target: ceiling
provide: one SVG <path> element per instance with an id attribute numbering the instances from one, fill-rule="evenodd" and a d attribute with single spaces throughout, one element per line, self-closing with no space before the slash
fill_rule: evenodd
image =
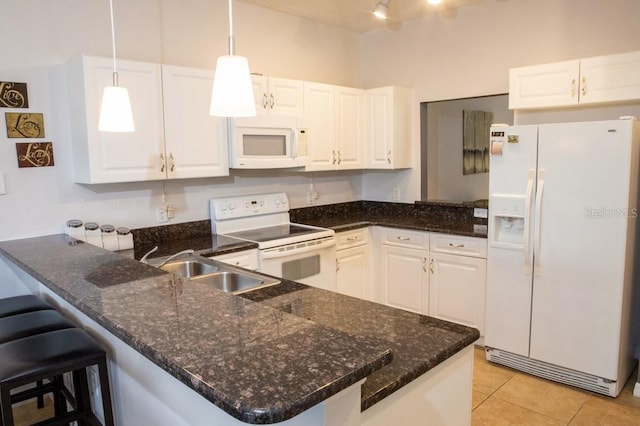
<path id="1" fill-rule="evenodd" d="M 442 4 L 435 6 L 430 4 L 425 0 L 390 0 L 388 20 L 380 20 L 371 13 L 379 0 L 239 0 L 243 2 L 306 18 L 360 33 L 375 29 L 387 27 L 392 28 L 397 27 L 403 22 L 416 19 L 429 14 L 438 13 L 452 13 L 456 8 L 480 1 L 481 0 L 442 0 Z"/>

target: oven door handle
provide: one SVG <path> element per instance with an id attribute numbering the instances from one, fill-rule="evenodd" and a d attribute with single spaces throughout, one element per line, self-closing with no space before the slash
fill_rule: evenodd
<path id="1" fill-rule="evenodd" d="M 320 243 L 312 244 L 299 248 L 293 248 L 289 250 L 281 250 L 281 248 L 275 248 L 262 250 L 262 259 L 272 259 L 290 256 L 331 247 L 336 245 L 336 241 L 335 238 L 330 238 Z M 294 246 L 298 244 L 293 244 L 290 246 Z"/>

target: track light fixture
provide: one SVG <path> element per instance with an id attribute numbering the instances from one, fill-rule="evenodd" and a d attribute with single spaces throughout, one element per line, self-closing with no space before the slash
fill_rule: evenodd
<path id="1" fill-rule="evenodd" d="M 381 0 L 375 7 L 373 11 L 373 13 L 377 18 L 382 19 L 386 19 L 388 14 L 390 0 Z"/>

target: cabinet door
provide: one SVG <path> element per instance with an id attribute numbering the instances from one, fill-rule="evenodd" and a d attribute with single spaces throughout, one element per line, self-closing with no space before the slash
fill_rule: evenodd
<path id="1" fill-rule="evenodd" d="M 367 150 L 368 156 L 367 167 L 377 169 L 390 169 L 411 167 L 411 145 L 412 93 L 411 89 L 391 86 L 367 90 Z"/>
<path id="2" fill-rule="evenodd" d="M 303 108 L 303 81 L 251 75 L 257 115 L 264 115 L 268 114 L 294 116 L 302 116 L 304 111 Z"/>
<path id="3" fill-rule="evenodd" d="M 340 293 L 366 300 L 370 300 L 369 287 L 369 258 L 367 244 L 347 249 L 336 251 L 337 291 Z"/>
<path id="4" fill-rule="evenodd" d="M 227 119 L 209 116 L 209 110 L 214 71 L 163 65 L 162 71 L 164 102 L 164 113 L 168 178 L 187 178 L 221 176 L 228 175 L 226 128 Z"/>
<path id="5" fill-rule="evenodd" d="M 304 83 L 304 101 L 305 121 L 308 131 L 307 135 L 308 141 L 308 147 L 309 161 L 305 169 L 310 171 L 317 170 L 330 170 L 335 168 L 334 154 L 335 150 L 334 146 L 335 142 L 335 129 L 334 86 L 325 84 L 315 83 Z"/>
<path id="6" fill-rule="evenodd" d="M 341 87 L 336 87 L 336 135 L 337 169 L 361 169 L 365 168 L 366 158 L 366 149 L 365 140 L 366 130 L 365 123 L 366 115 L 365 106 L 366 98 L 364 90 Z"/>
<path id="7" fill-rule="evenodd" d="M 303 81 L 269 77 L 268 81 L 270 114 L 284 115 L 289 116 L 303 116 L 304 109 L 303 108 Z"/>
<path id="8" fill-rule="evenodd" d="M 640 99 L 640 51 L 628 53 L 583 59 L 580 63 L 580 104 L 586 104 Z"/>
<path id="9" fill-rule="evenodd" d="M 257 249 L 251 249 L 238 252 L 229 253 L 227 254 L 210 257 L 211 259 L 232 265 L 237 266 L 254 271 L 258 269 L 258 254 Z"/>
<path id="10" fill-rule="evenodd" d="M 82 56 L 70 62 L 67 69 L 73 152 L 74 156 L 74 180 L 80 183 L 106 183 L 140 181 L 166 179 L 164 156 L 164 140 L 161 73 L 160 65 L 156 64 L 122 60 L 118 61 L 119 85 L 128 89 L 136 131 L 129 133 L 98 132 L 98 121 L 102 96 L 104 87 L 113 85 L 113 59 Z"/>
<path id="11" fill-rule="evenodd" d="M 486 259 L 437 253 L 431 253 L 429 267 L 431 274 L 429 285 L 429 315 L 479 329 L 481 335 L 484 335 L 485 294 L 486 278 Z"/>
<path id="12" fill-rule="evenodd" d="M 401 247 L 382 245 L 380 249 L 380 266 L 382 298 L 382 303 L 398 308 L 423 314 L 429 314 L 429 279 L 427 265 L 427 252 L 420 250 L 409 249 Z"/>
<path id="13" fill-rule="evenodd" d="M 509 109 L 520 109 L 577 105 L 579 98 L 578 94 L 580 65 L 578 60 L 510 69 L 509 80 Z"/>

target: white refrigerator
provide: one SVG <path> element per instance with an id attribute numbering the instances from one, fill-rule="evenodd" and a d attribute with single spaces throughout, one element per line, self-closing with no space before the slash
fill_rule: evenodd
<path id="1" fill-rule="evenodd" d="M 634 287 L 633 267 L 636 224 L 640 126 L 633 118 L 609 121 L 517 126 L 492 126 L 491 131 L 486 326 L 485 347 L 488 360 L 539 376 L 611 396 L 618 396 L 637 361 L 637 326 L 632 322 Z"/>

